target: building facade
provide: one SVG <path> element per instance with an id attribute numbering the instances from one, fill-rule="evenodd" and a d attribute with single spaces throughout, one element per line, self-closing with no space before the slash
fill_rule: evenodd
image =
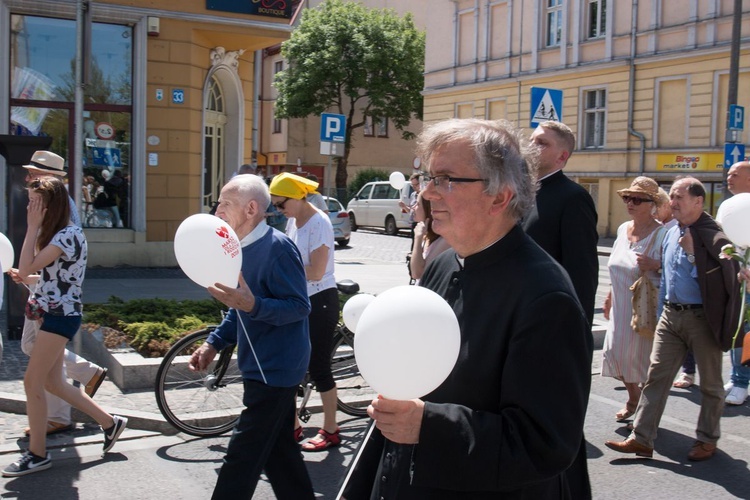
<path id="1" fill-rule="evenodd" d="M 89 244 L 89 266 L 133 265 L 154 267 L 176 265 L 172 243 L 177 226 L 188 216 L 206 210 L 216 201 L 220 188 L 242 164 L 252 162 L 257 123 L 256 114 L 260 64 L 255 64 L 264 48 L 277 45 L 289 37 L 293 2 L 276 2 L 277 8 L 264 3 L 225 0 L 181 1 L 107 0 L 87 3 L 90 22 L 89 52 L 83 103 L 81 158 L 75 158 L 75 117 L 77 22 L 76 0 L 0 0 L 0 71 L 0 134 L 15 136 L 44 136 L 52 138 L 50 149 L 67 159 L 69 190 L 79 203 L 83 225 Z M 5 194 L 24 186 L 12 186 L 4 160 L 0 157 L 0 188 Z M 0 210 L 3 227 L 26 222 L 9 220 L 7 201 Z"/>
<path id="2" fill-rule="evenodd" d="M 427 32 L 424 121 L 429 123 L 453 117 L 506 119 L 531 132 L 532 119 L 559 118 L 576 132 L 578 145 L 565 172 L 588 189 L 598 206 L 600 236 L 613 236 L 628 214 L 615 192 L 629 185 L 635 175 L 649 175 L 668 188 L 677 174 L 690 173 L 705 183 L 708 190 L 706 208 L 714 212 L 724 195 L 722 185 L 732 29 L 733 0 L 444 0 L 431 2 L 426 18 Z M 750 110 L 750 0 L 743 0 L 738 103 Z M 562 91 L 562 104 L 556 110 L 547 90 Z"/>

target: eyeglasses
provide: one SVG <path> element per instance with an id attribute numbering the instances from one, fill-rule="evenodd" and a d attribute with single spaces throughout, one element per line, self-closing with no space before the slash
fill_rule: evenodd
<path id="1" fill-rule="evenodd" d="M 285 204 L 285 203 L 291 199 L 288 197 L 283 200 L 279 202 L 273 204 L 274 207 L 280 210 L 284 210 Z"/>
<path id="2" fill-rule="evenodd" d="M 639 206 L 644 202 L 653 202 L 653 200 L 649 199 L 641 198 L 625 195 L 621 197 L 623 198 L 622 199 L 625 204 L 632 202 L 634 206 Z"/>
<path id="3" fill-rule="evenodd" d="M 451 177 L 447 175 L 441 175 L 431 176 L 427 174 L 420 175 L 420 182 L 426 185 L 431 181 L 434 183 L 435 188 L 447 187 L 449 193 L 452 189 L 452 183 L 458 183 L 487 182 L 487 179 L 481 178 L 471 178 Z"/>

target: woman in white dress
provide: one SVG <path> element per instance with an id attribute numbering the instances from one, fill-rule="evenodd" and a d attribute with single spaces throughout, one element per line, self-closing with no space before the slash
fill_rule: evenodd
<path id="1" fill-rule="evenodd" d="M 629 188 L 618 191 L 626 206 L 631 219 L 619 226 L 608 264 L 611 281 L 611 288 L 603 307 L 604 317 L 609 320 L 603 347 L 602 376 L 617 378 L 624 383 L 628 393 L 628 399 L 624 408 L 616 413 L 616 421 L 622 421 L 634 415 L 640 396 L 642 384 L 646 381 L 652 347 L 652 338 L 642 336 L 635 332 L 631 326 L 633 293 L 629 289 L 643 272 L 659 288 L 661 262 L 661 245 L 667 229 L 654 218 L 660 203 L 657 182 L 647 177 L 637 177 Z"/>

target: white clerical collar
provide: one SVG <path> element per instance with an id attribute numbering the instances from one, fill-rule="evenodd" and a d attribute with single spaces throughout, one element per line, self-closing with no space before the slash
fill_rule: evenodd
<path id="1" fill-rule="evenodd" d="M 482 252 L 495 244 L 499 241 L 504 237 L 504 235 L 499 238 L 495 240 L 478 251 L 471 255 L 475 255 Z M 456 252 L 456 260 L 457 260 L 459 264 L 461 269 L 463 270 L 465 262 L 466 257 L 460 257 Z"/>
<path id="2" fill-rule="evenodd" d="M 541 181 L 555 174 L 561 170 L 563 169 L 561 168 L 556 170 L 555 170 L 542 177 L 537 180 L 540 181 Z"/>
<path id="3" fill-rule="evenodd" d="M 267 231 L 271 229 L 267 224 L 265 220 L 261 220 L 257 226 L 247 235 L 240 241 L 242 249 L 243 248 L 253 243 L 261 238 L 265 235 Z"/>

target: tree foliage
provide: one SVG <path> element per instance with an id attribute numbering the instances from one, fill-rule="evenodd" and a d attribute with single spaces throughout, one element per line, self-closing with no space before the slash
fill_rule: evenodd
<path id="1" fill-rule="evenodd" d="M 316 8 L 304 11 L 299 25 L 282 45 L 282 54 L 289 64 L 287 69 L 277 74 L 275 84 L 278 91 L 275 114 L 276 118 L 302 118 L 330 111 L 347 116 L 344 156 L 339 160 L 335 184 L 341 188 L 346 186 L 346 167 L 352 142 L 352 131 L 364 125 L 367 118 L 386 118 L 401 132 L 404 139 L 414 138 L 412 134 L 404 129 L 413 118 L 422 119 L 422 92 L 424 83 L 425 34 L 415 27 L 411 14 L 400 17 L 391 9 L 369 9 L 358 3 L 327 0 Z"/>

